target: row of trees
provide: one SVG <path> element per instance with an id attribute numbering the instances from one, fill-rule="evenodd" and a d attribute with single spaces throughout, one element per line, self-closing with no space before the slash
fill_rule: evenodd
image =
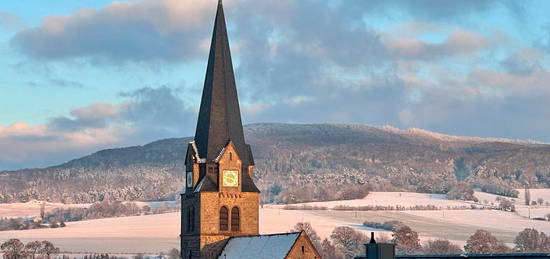
<path id="1" fill-rule="evenodd" d="M 170 165 L 166 166 L 160 165 L 148 165 L 138 164 L 129 166 L 90 167 L 68 168 L 31 169 L 12 172 L 0 172 L 3 177 L 0 183 L 0 203 L 27 202 L 31 200 L 40 200 L 52 202 L 71 203 L 92 203 L 100 201 L 169 200 L 174 200 L 184 184 L 184 165 Z"/>
<path id="2" fill-rule="evenodd" d="M 42 228 L 51 228 L 66 227 L 65 222 L 70 222 L 95 219 L 116 217 L 135 216 L 153 214 L 159 214 L 174 211 L 179 208 L 179 202 L 173 209 L 167 202 L 163 202 L 161 206 L 153 208 L 147 205 L 140 207 L 135 202 L 103 201 L 92 204 L 89 208 L 59 208 L 50 212 L 46 212 L 43 205 L 40 210 L 40 217 L 28 218 L 10 218 L 0 219 L 0 231 L 11 230 L 22 230 Z"/>
<path id="3" fill-rule="evenodd" d="M 550 237 L 543 233 L 531 228 L 527 228 L 518 234 L 514 240 L 515 246 L 513 249 L 507 246 L 486 230 L 478 230 L 467 240 L 466 244 L 463 248 L 447 240 L 443 239 L 431 240 L 421 244 L 418 233 L 403 223 L 396 221 L 381 224 L 383 229 L 391 230 L 393 233 L 391 238 L 383 235 L 377 238 L 377 242 L 388 243 L 395 243 L 397 254 L 461 254 L 465 253 L 474 254 L 504 253 L 519 252 L 550 252 Z M 291 231 L 305 231 L 323 258 L 332 259 L 352 258 L 357 255 L 364 253 L 364 244 L 369 242 L 370 238 L 361 232 L 350 227 L 344 226 L 338 227 L 333 230 L 329 238 L 321 239 L 313 228 L 310 223 L 304 222 L 296 224 Z"/>
<path id="4" fill-rule="evenodd" d="M 154 209 L 147 205 L 141 207 L 133 202 L 123 202 L 117 201 L 113 202 L 105 200 L 105 201 L 95 203 L 87 208 L 70 208 L 56 209 L 43 217 L 44 220 L 50 222 L 66 222 L 86 220 L 105 218 L 131 216 L 137 216 L 145 214 L 160 214 L 176 210 L 177 208 L 171 208 L 167 202 L 163 202 L 162 205 Z"/>
<path id="5" fill-rule="evenodd" d="M 13 230 L 26 230 L 31 229 L 48 228 L 52 228 L 65 227 L 65 223 L 63 221 L 59 222 L 55 221 L 51 222 L 47 221 L 33 221 L 28 219 L 22 218 L 7 218 L 3 219 L 0 219 L 0 231 Z"/>
<path id="6" fill-rule="evenodd" d="M 483 192 L 485 192 L 502 196 L 506 196 L 512 198 L 518 198 L 519 192 L 516 190 L 512 188 L 505 187 L 500 185 L 490 184 L 473 183 L 472 186 L 474 188 L 478 188 Z"/>
<path id="7" fill-rule="evenodd" d="M 369 186 L 362 184 L 364 185 L 345 185 L 333 186 L 330 188 L 324 186 L 312 185 L 297 187 L 292 187 L 284 190 L 280 190 L 276 186 L 274 190 L 279 190 L 275 199 L 269 202 L 278 202 L 286 204 L 319 201 L 345 200 L 360 199 L 366 197 L 369 193 Z M 268 192 L 273 194 L 273 186 Z"/>
<path id="8" fill-rule="evenodd" d="M 51 242 L 47 241 L 35 241 L 25 244 L 18 239 L 10 239 L 0 245 L 0 249 L 3 253 L 5 259 L 21 259 L 26 258 L 33 259 L 37 258 L 44 259 L 48 259 L 52 256 L 59 253 L 59 248 L 55 247 Z"/>

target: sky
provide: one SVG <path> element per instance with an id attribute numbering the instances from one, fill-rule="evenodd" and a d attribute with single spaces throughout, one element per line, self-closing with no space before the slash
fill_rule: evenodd
<path id="1" fill-rule="evenodd" d="M 383 1 L 351 0 L 280 0 L 276 1 L 224 0 L 224 4 L 244 123 L 276 122 L 291 123 L 348 123 L 423 129 L 453 135 L 506 138 L 550 142 L 550 1 L 460 0 L 391 0 Z M 139 0 L 123 1 L 101 0 L 2 0 L 0 4 L 0 164 L 0 170 L 54 165 L 101 149 L 143 144 L 163 138 L 190 136 L 194 133 L 215 13 L 217 0 Z"/>

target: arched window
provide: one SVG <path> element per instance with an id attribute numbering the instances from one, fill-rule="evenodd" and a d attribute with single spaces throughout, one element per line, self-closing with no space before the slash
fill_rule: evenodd
<path id="1" fill-rule="evenodd" d="M 234 231 L 239 231 L 240 229 L 240 212 L 238 207 L 233 207 L 231 211 L 231 230 Z"/>
<path id="2" fill-rule="evenodd" d="M 220 209 L 220 227 L 219 225 L 220 231 L 227 231 L 228 229 L 228 220 L 229 214 L 228 216 L 228 211 L 227 207 L 223 206 Z"/>

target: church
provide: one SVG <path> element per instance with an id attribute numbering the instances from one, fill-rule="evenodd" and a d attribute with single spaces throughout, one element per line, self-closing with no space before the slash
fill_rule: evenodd
<path id="1" fill-rule="evenodd" d="M 225 259 L 268 258 L 321 258 L 305 232 L 259 235 L 259 207 L 260 191 L 254 183 L 254 160 L 251 148 L 245 141 L 231 56 L 222 2 L 219 0 L 218 4 L 197 125 L 194 140 L 189 143 L 185 160 L 186 172 L 186 185 L 181 194 L 181 220 L 180 249 L 182 258 L 221 258 Z"/>

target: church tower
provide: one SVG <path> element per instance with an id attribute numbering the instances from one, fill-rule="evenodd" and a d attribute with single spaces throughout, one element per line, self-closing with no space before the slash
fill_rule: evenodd
<path id="1" fill-rule="evenodd" d="M 218 4 L 198 120 L 194 141 L 188 144 L 186 159 L 186 186 L 181 196 L 181 258 L 213 258 L 219 253 L 229 237 L 259 235 L 259 190 L 253 182 L 254 172 L 254 162 L 250 146 L 245 142 L 235 81 L 223 8 L 221 0 Z"/>

